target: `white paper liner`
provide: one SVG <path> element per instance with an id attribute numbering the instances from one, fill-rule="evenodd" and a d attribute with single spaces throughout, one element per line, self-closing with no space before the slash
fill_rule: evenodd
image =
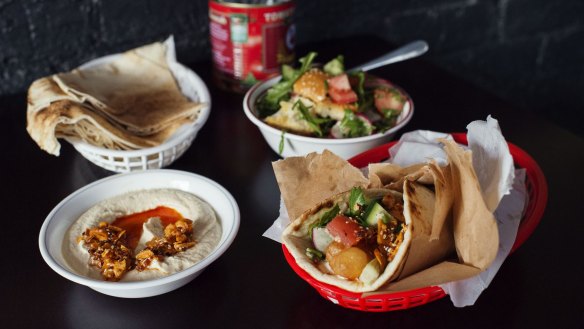
<path id="1" fill-rule="evenodd" d="M 517 169 L 515 173 L 513 188 L 509 194 L 504 196 L 495 212 L 494 213 L 498 223 L 499 239 L 499 249 L 496 257 L 492 264 L 484 271 L 474 277 L 467 279 L 450 283 L 439 285 L 446 293 L 450 295 L 451 300 L 456 307 L 461 307 L 473 305 L 481 294 L 483 290 L 487 288 L 511 250 L 516 238 L 518 227 L 522 218 L 527 196 L 525 181 L 526 174 L 525 169 Z"/>
<path id="2" fill-rule="evenodd" d="M 525 184 L 525 169 L 515 171 L 513 167 L 513 160 L 505 140 L 500 130 L 497 120 L 488 115 L 486 121 L 478 120 L 471 123 L 467 126 L 468 146 L 473 152 L 473 165 L 479 179 L 485 200 L 488 206 L 495 208 L 494 214 L 498 222 L 499 234 L 499 250 L 496 258 L 489 268 L 474 277 L 465 280 L 439 285 L 450 297 L 456 307 L 470 306 L 474 304 L 484 289 L 489 285 L 513 246 L 527 200 L 527 192 Z M 447 158 L 440 144 L 436 140 L 440 138 L 453 139 L 451 135 L 443 133 L 424 130 L 418 130 L 404 134 L 396 144 L 388 150 L 389 161 L 403 167 L 413 164 L 428 162 L 432 158 L 441 164 L 447 164 Z M 265 233 L 264 231 L 263 236 L 281 243 L 281 234 L 290 222 L 283 200 L 280 199 L 280 215 Z"/>
<path id="3" fill-rule="evenodd" d="M 199 96 L 198 86 L 192 83 L 192 80 L 190 76 L 190 70 L 184 66 L 179 63 L 176 58 L 176 52 L 174 38 L 171 34 L 164 42 L 166 49 L 166 56 L 167 64 L 179 87 L 183 95 L 190 99 L 189 100 L 197 102 L 200 101 Z"/>

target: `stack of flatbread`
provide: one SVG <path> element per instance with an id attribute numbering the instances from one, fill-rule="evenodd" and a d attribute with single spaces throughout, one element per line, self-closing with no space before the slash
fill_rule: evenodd
<path id="1" fill-rule="evenodd" d="M 112 61 L 105 64 L 58 74 L 36 80 L 30 87 L 28 93 L 27 122 L 27 131 L 40 148 L 58 157 L 60 149 L 58 138 L 79 139 L 96 146 L 116 150 L 129 150 L 140 149 L 159 145 L 172 135 L 181 125 L 196 120 L 204 104 L 190 101 L 182 94 L 167 64 L 166 45 L 162 43 L 154 43 L 123 53 Z"/>

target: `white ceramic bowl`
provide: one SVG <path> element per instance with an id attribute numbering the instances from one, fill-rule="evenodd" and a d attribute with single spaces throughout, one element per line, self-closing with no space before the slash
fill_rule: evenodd
<path id="1" fill-rule="evenodd" d="M 72 281 L 89 287 L 99 292 L 112 296 L 134 298 L 154 296 L 174 290 L 188 283 L 196 277 L 208 266 L 224 253 L 233 241 L 238 231 L 240 220 L 240 215 L 237 203 L 227 190 L 212 180 L 199 175 L 187 172 L 172 170 L 159 169 L 155 170 L 120 174 L 101 179 L 78 190 L 67 197 L 54 208 L 46 218 L 42 226 L 39 237 L 39 247 L 43 258 L 52 269 L 64 277 Z M 154 188 L 170 188 L 182 190 L 194 194 L 211 205 L 215 211 L 222 227 L 222 235 L 217 247 L 205 258 L 193 266 L 177 273 L 162 278 L 137 282 L 110 282 L 92 279 L 79 275 L 72 271 L 63 258 L 62 249 L 62 242 L 65 234 L 72 223 L 90 207 L 101 201 L 123 193 L 136 190 Z"/>
<path id="2" fill-rule="evenodd" d="M 409 95 L 400 88 L 391 83 L 392 86 L 400 89 L 407 98 L 404 108 L 397 121 L 396 125 L 390 129 L 384 132 L 362 137 L 337 139 L 310 137 L 295 134 L 287 132 L 284 135 L 284 143 L 281 157 L 298 156 L 305 155 L 312 152 L 321 152 L 326 149 L 343 158 L 348 159 L 367 150 L 390 141 L 397 131 L 404 127 L 412 118 L 414 110 L 413 102 Z M 267 90 L 281 79 L 280 75 L 255 84 L 247 93 L 244 98 L 243 105 L 246 116 L 257 126 L 268 144 L 278 154 L 282 137 L 282 130 L 272 127 L 259 118 L 255 106 L 257 101 Z M 381 83 L 385 80 L 378 79 Z"/>

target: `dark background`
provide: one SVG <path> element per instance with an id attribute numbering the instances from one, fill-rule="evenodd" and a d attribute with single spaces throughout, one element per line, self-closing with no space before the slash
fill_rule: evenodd
<path id="1" fill-rule="evenodd" d="M 431 47 L 426 59 L 508 101 L 517 108 L 528 110 L 551 120 L 584 137 L 584 45 L 584 0 L 551 1 L 545 0 L 296 0 L 297 42 L 301 44 L 340 37 L 359 35 L 375 35 L 397 45 L 417 39 L 426 39 Z M 179 61 L 189 64 L 210 59 L 207 0 L 142 0 L 138 1 L 72 0 L 47 1 L 43 0 L 0 0 L 0 95 L 23 93 L 36 78 L 72 68 L 95 57 L 125 50 L 153 41 L 162 40 L 172 33 L 175 37 Z M 360 49 L 348 49 L 345 55 L 349 56 Z"/>

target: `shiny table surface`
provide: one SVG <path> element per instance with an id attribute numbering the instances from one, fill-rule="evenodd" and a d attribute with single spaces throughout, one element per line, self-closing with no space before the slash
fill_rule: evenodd
<path id="1" fill-rule="evenodd" d="M 3 148 L 0 169 L 2 192 L 3 225 L 0 250 L 4 256 L 0 278 L 0 328 L 168 328 L 182 326 L 205 328 L 354 328 L 362 326 L 380 328 L 400 327 L 465 328 L 531 328 L 549 326 L 556 328 L 584 327 L 584 266 L 582 262 L 584 223 L 584 204 L 580 190 L 584 184 L 582 171 L 584 140 L 541 118 L 518 110 L 488 93 L 437 68 L 421 58 L 375 70 L 375 74 L 395 82 L 409 92 L 415 102 L 415 115 L 404 131 L 423 129 L 449 132 L 465 131 L 468 123 L 491 115 L 498 119 L 506 139 L 528 152 L 541 166 L 549 185 L 548 205 L 540 224 L 531 237 L 506 261 L 488 289 L 481 295 L 474 306 L 455 308 L 448 297 L 413 309 L 383 313 L 366 313 L 342 308 L 326 300 L 293 272 L 284 259 L 280 245 L 261 236 L 278 215 L 279 193 L 270 163 L 280 158 L 266 144 L 256 127 L 247 120 L 241 107 L 243 96 L 217 90 L 211 82 L 211 63 L 197 63 L 190 65 L 209 85 L 213 103 L 210 118 L 189 150 L 169 168 L 194 172 L 214 180 L 229 190 L 238 202 L 241 213 L 241 224 L 238 236 L 228 251 L 193 281 L 180 289 L 160 296 L 141 299 L 123 299 L 106 296 L 67 280 L 52 271 L 42 259 L 38 247 L 38 234 L 43 221 L 53 207 L 69 194 L 89 183 L 113 174 L 90 163 L 64 141 L 61 157 L 51 156 L 40 150 L 25 131 L 25 94 L 0 97 L 0 140 Z M 391 50 L 392 46 L 372 36 L 304 46 L 298 51 L 317 50 L 322 60 L 344 53 L 349 67 Z"/>

